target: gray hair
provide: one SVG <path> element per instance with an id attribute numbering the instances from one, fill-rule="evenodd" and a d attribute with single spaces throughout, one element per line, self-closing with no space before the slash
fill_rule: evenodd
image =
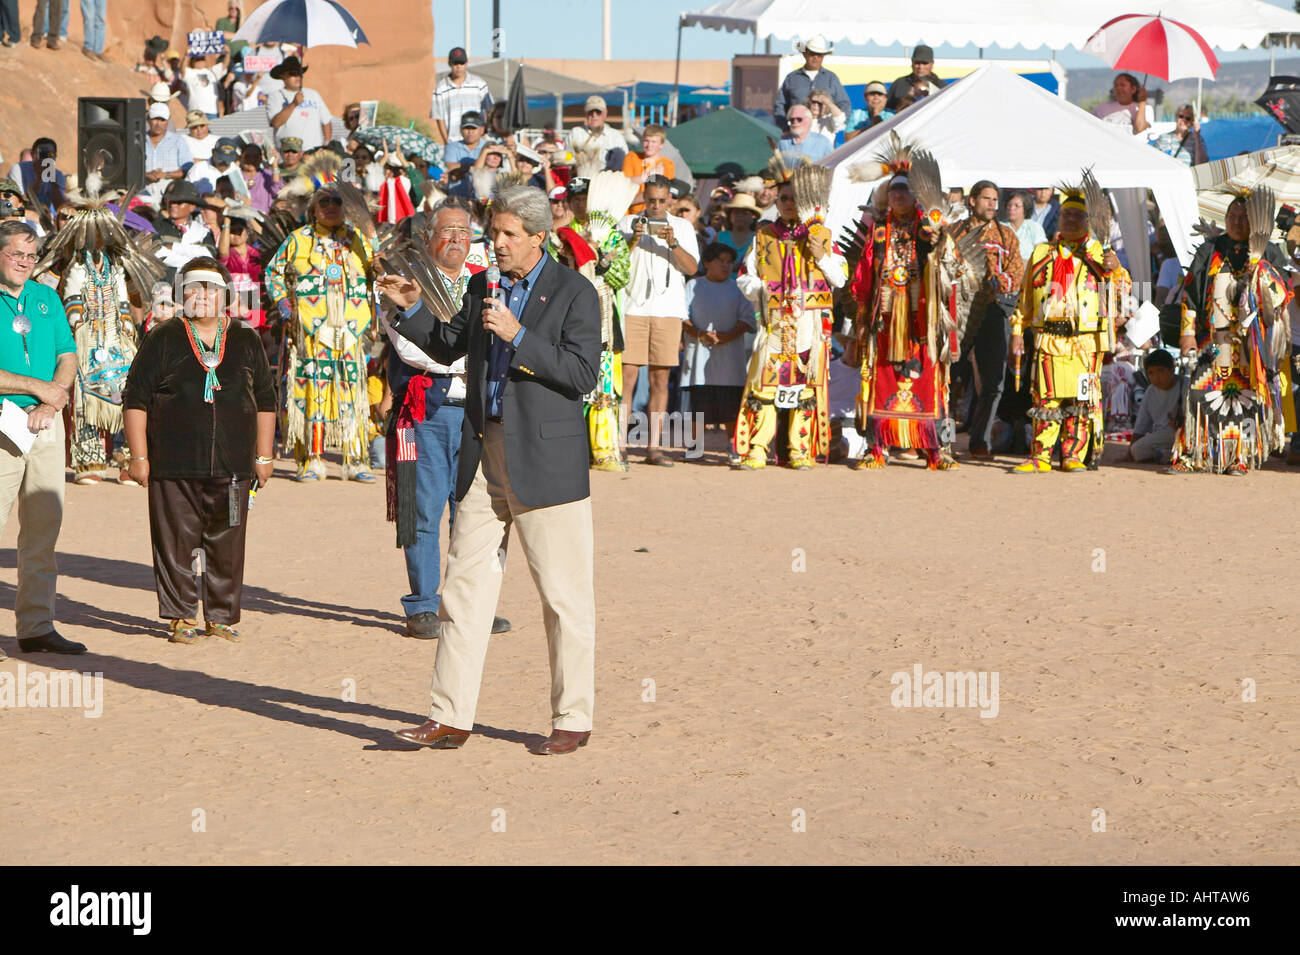
<path id="1" fill-rule="evenodd" d="M 432 233 L 438 215 L 444 211 L 454 211 L 463 214 L 472 226 L 473 215 L 468 203 L 464 199 L 454 196 L 447 196 L 438 202 L 427 214 L 425 229 L 426 233 Z"/>
<path id="2" fill-rule="evenodd" d="M 6 248 L 14 237 L 25 236 L 37 242 L 39 238 L 34 227 L 22 220 L 9 220 L 0 223 L 0 249 Z"/>
<path id="3" fill-rule="evenodd" d="M 542 190 L 531 186 L 522 185 L 507 188 L 492 198 L 491 214 L 507 213 L 518 216 L 527 234 L 549 234 L 552 226 L 552 217 L 548 198 Z"/>

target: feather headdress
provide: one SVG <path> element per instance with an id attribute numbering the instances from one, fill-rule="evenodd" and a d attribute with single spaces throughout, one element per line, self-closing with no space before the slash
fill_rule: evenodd
<path id="1" fill-rule="evenodd" d="M 904 142 L 896 131 L 891 131 L 885 144 L 868 159 L 850 167 L 848 173 L 850 182 L 873 182 L 886 176 L 908 175 L 911 169 L 914 144 Z"/>
<path id="2" fill-rule="evenodd" d="M 773 146 L 773 154 L 766 165 L 765 170 L 766 177 L 773 180 L 777 185 L 791 181 L 795 170 L 800 166 L 808 163 L 809 159 L 800 155 L 792 166 L 785 155 L 777 147 L 776 141 L 768 136 L 768 142 Z"/>
<path id="3" fill-rule="evenodd" d="M 165 266 L 135 241 L 123 223 L 128 204 L 126 193 L 120 190 L 102 192 L 102 169 L 107 158 L 106 152 L 99 151 L 89 159 L 84 193 L 69 196 L 68 201 L 77 210 L 65 226 L 54 235 L 34 270 L 34 275 L 39 275 L 60 263 L 66 263 L 81 253 L 100 250 L 119 263 L 142 296 L 148 295 L 154 284 L 165 277 Z M 108 204 L 115 200 L 119 203 L 117 211 L 108 208 Z"/>
<path id="4" fill-rule="evenodd" d="M 831 183 L 832 169 L 806 162 L 795 169 L 790 178 L 798 219 L 805 224 L 823 221 L 823 212 L 827 209 Z"/>
<path id="5" fill-rule="evenodd" d="M 633 180 L 619 172 L 601 171 L 590 182 L 587 195 L 587 209 L 588 229 L 593 247 L 599 249 L 619 220 L 625 215 L 637 192 L 637 185 Z"/>
<path id="6" fill-rule="evenodd" d="M 281 197 L 296 200 L 303 207 L 299 213 L 305 213 L 305 206 L 309 204 L 312 196 L 322 189 L 332 189 L 340 195 L 343 203 L 344 218 L 355 227 L 369 235 L 375 235 L 376 225 L 372 211 L 366 201 L 364 195 L 354 182 L 355 176 L 344 174 L 351 166 L 345 167 L 344 160 L 331 150 L 322 149 L 312 154 L 301 166 L 296 177 L 282 188 L 277 198 Z"/>

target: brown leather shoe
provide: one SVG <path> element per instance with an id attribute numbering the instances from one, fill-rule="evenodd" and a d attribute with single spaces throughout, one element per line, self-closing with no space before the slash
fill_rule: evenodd
<path id="1" fill-rule="evenodd" d="M 395 734 L 398 739 L 415 744 L 432 748 L 450 749 L 462 747 L 472 732 L 451 727 L 430 719 L 417 728 L 398 731 Z"/>
<path id="2" fill-rule="evenodd" d="M 590 731 L 571 731 L 554 729 L 550 737 L 537 748 L 534 752 L 539 755 L 556 755 L 572 753 L 577 749 L 586 745 L 591 734 Z"/>

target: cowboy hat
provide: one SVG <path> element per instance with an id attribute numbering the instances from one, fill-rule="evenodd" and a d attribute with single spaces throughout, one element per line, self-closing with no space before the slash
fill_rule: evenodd
<path id="1" fill-rule="evenodd" d="M 802 43 L 796 43 L 796 52 L 826 55 L 833 51 L 833 45 L 823 34 L 817 34 Z"/>
<path id="2" fill-rule="evenodd" d="M 308 67 L 304 66 L 296 55 L 291 55 L 286 57 L 282 62 L 274 67 L 270 71 L 270 76 L 274 79 L 281 79 L 286 73 L 302 75 L 307 71 Z"/>

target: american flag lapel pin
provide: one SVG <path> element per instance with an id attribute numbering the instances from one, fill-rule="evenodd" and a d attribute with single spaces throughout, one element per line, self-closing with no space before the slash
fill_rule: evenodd
<path id="1" fill-rule="evenodd" d="M 543 302 L 546 302 L 546 296 L 542 295 L 544 296 L 540 296 L 540 300 Z"/>

